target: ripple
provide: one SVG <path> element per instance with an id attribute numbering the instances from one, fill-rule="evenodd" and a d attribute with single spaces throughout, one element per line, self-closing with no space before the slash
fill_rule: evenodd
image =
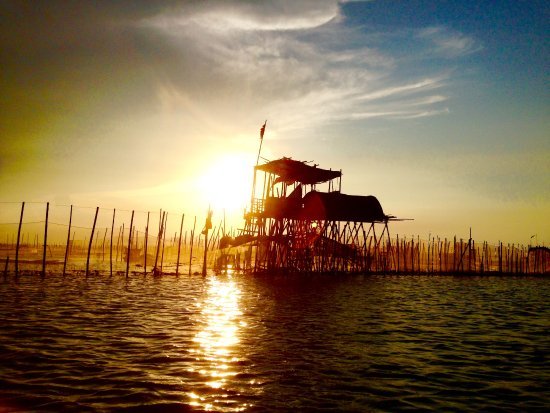
<path id="1" fill-rule="evenodd" d="M 0 281 L 0 411 L 126 411 L 130 412 L 249 411 L 390 411 L 413 410 L 454 411 L 545 411 L 550 404 L 550 398 L 544 384 L 550 382 L 550 373 L 547 367 L 550 344 L 548 333 L 550 282 L 544 278 L 343 276 L 253 278 L 235 275 L 219 277 L 111 277 L 47 277 L 43 281 L 29 275 Z"/>

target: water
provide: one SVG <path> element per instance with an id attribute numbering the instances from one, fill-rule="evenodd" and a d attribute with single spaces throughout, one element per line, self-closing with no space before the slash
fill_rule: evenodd
<path id="1" fill-rule="evenodd" d="M 132 411 L 155 412 L 220 411 L 398 411 L 405 410 L 462 411 L 547 411 L 550 407 L 550 370 L 548 360 L 550 349 L 550 279 L 534 278 L 391 276 L 313 276 L 256 278 L 239 275 L 202 276 L 165 277 L 96 277 L 24 276 L 0 281 L 0 411 Z"/>

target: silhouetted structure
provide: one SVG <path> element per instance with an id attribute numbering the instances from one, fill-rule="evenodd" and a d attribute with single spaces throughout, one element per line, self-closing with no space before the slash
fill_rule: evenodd
<path id="1" fill-rule="evenodd" d="M 245 215 L 245 227 L 241 236 L 231 240 L 225 239 L 225 244 L 220 246 L 250 243 L 249 257 L 254 257 L 252 272 L 366 272 L 375 268 L 380 270 L 379 252 L 384 240 L 389 241 L 388 222 L 396 217 L 386 215 L 377 199 L 373 196 L 346 195 L 340 192 L 342 172 L 324 169 L 288 158 L 283 158 L 255 166 L 250 210 Z M 324 192 L 316 188 L 323 185 L 327 188 Z M 376 226 L 381 227 L 377 235 Z"/>

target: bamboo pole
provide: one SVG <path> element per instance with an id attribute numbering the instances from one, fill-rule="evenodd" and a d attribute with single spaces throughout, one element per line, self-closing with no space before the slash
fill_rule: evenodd
<path id="1" fill-rule="evenodd" d="M 411 261 L 412 273 L 414 273 L 414 236 L 412 236 L 411 245 Z"/>
<path id="2" fill-rule="evenodd" d="M 206 275 L 206 261 L 208 258 L 208 229 L 209 231 L 208 225 L 206 225 L 204 231 L 204 255 L 202 263 L 202 276 L 205 277 Z"/>
<path id="3" fill-rule="evenodd" d="M 22 223 L 24 212 L 25 202 L 22 202 L 19 225 L 18 227 L 18 231 L 16 248 L 15 265 L 15 275 L 18 276 L 19 270 L 18 266 L 19 262 L 18 260 L 19 256 L 19 250 L 20 238 Z"/>
<path id="4" fill-rule="evenodd" d="M 119 247 L 121 235 L 122 226 L 119 226 L 118 237 L 117 235 L 116 253 L 115 260 L 118 264 L 119 248 Z"/>
<path id="5" fill-rule="evenodd" d="M 168 213 L 166 213 L 165 216 L 165 218 L 163 222 L 162 231 L 162 246 L 161 261 L 161 265 L 160 272 L 162 275 L 163 271 L 163 265 L 165 246 L 166 226 L 167 219 L 168 217 Z"/>
<path id="6" fill-rule="evenodd" d="M 70 234 L 72 222 L 72 215 L 73 207 L 71 204 L 70 209 L 70 214 L 68 231 L 67 236 L 67 242 L 65 252 L 64 262 L 63 271 L 62 275 L 65 276 L 66 270 L 66 266 L 68 258 L 70 241 Z"/>
<path id="7" fill-rule="evenodd" d="M 182 217 L 180 227 L 178 242 L 177 258 L 176 267 L 176 276 L 180 275 L 179 274 L 179 270 L 180 252 L 181 245 L 182 231 L 184 219 L 185 214 L 182 214 Z"/>
<path id="8" fill-rule="evenodd" d="M 124 259 L 123 255 L 124 245 L 124 241 L 125 225 L 123 221 L 122 226 L 121 240 L 120 251 L 120 257 L 122 263 Z"/>
<path id="9" fill-rule="evenodd" d="M 189 275 L 191 275 L 192 265 L 193 244 L 195 230 L 196 224 L 196 215 L 194 218 L 193 230 L 191 231 L 190 238 L 190 250 L 189 269 Z"/>
<path id="10" fill-rule="evenodd" d="M 502 244 L 499 240 L 498 251 L 498 263 L 499 273 L 502 273 Z"/>
<path id="11" fill-rule="evenodd" d="M 105 249 L 105 244 L 107 232 L 108 228 L 105 228 L 104 236 L 102 244 L 102 261 L 104 261 Z"/>
<path id="12" fill-rule="evenodd" d="M 100 207 L 96 207 L 96 210 L 93 225 L 89 243 L 87 256 L 86 267 L 86 276 L 88 276 L 89 272 L 89 262 L 91 249 L 96 225 L 99 208 Z"/>
<path id="13" fill-rule="evenodd" d="M 157 243 L 155 258 L 155 264 L 153 270 L 154 273 L 157 273 L 158 271 L 157 267 L 158 263 L 159 249 L 160 251 L 162 236 L 163 230 L 162 226 L 164 222 L 164 217 L 165 213 L 163 211 L 162 214 L 160 218 L 159 227 L 159 231 L 157 239 Z"/>
<path id="14" fill-rule="evenodd" d="M 127 251 L 126 270 L 126 278 L 128 278 L 130 261 L 131 251 L 132 233 L 134 214 L 134 210 L 132 210 L 131 217 L 131 221 L 129 229 L 128 247 Z"/>
<path id="15" fill-rule="evenodd" d="M 113 213 L 111 230 L 110 239 L 110 276 L 112 277 L 113 270 L 112 266 L 113 262 L 112 260 L 113 250 L 113 243 L 114 227 L 115 219 L 116 209 L 113 209 Z"/>
<path id="16" fill-rule="evenodd" d="M 417 249 L 418 253 L 417 254 L 418 258 L 417 262 L 418 270 L 417 272 L 420 273 L 421 269 L 420 265 L 421 263 L 421 254 L 420 239 L 418 234 L 417 237 Z"/>
<path id="17" fill-rule="evenodd" d="M 42 266 L 42 270 L 41 274 L 43 278 L 45 276 L 46 268 L 46 261 L 47 241 L 48 224 L 49 206 L 49 202 L 47 202 L 46 209 L 45 226 L 43 252 Z"/>
<path id="18" fill-rule="evenodd" d="M 147 262 L 148 242 L 148 237 L 149 221 L 150 213 L 148 210 L 147 215 L 147 221 L 145 231 L 144 250 L 144 275 L 146 275 L 147 271 Z"/>

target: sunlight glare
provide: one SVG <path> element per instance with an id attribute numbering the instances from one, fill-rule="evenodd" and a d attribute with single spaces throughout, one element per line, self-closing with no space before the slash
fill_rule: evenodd
<path id="1" fill-rule="evenodd" d="M 235 355 L 235 347 L 239 342 L 240 331 L 242 327 L 240 320 L 242 313 L 239 305 L 240 291 L 236 283 L 230 279 L 222 280 L 217 278 L 209 279 L 207 295 L 201 308 L 201 328 L 195 336 L 194 341 L 197 346 L 193 353 L 198 355 L 196 369 L 205 380 L 205 384 L 213 390 L 218 390 L 218 392 L 209 391 L 201 394 L 197 391 L 188 394 L 191 406 L 201 406 L 204 410 L 237 411 L 241 409 L 242 405 L 221 403 L 217 400 L 212 400 L 213 397 L 227 396 L 224 392 L 231 388 L 233 378 L 238 372 L 234 370 L 235 364 L 239 360 Z"/>
<path id="2" fill-rule="evenodd" d="M 208 169 L 201 175 L 197 179 L 198 192 L 203 199 L 203 202 L 210 205 L 213 210 L 220 210 L 225 209 L 228 213 L 235 212 L 241 212 L 247 204 L 249 200 L 252 182 L 254 161 L 250 154 L 244 153 L 230 153 L 222 156 L 212 161 Z"/>

